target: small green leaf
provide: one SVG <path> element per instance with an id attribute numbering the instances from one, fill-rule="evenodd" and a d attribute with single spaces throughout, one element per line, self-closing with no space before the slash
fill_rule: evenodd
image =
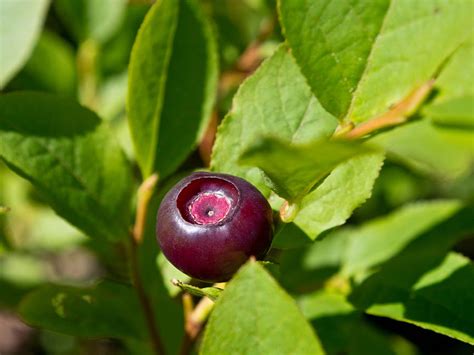
<path id="1" fill-rule="evenodd" d="M 319 140 L 305 144 L 298 145 L 271 138 L 261 138 L 247 148 L 241 155 L 240 162 L 247 165 L 253 165 L 261 168 L 270 179 L 274 190 L 282 197 L 291 201 L 298 200 L 305 196 L 315 184 L 329 173 L 339 164 L 357 155 L 371 152 L 370 148 L 356 143 L 339 141 Z"/>
<path id="2" fill-rule="evenodd" d="M 4 87 L 9 80 L 17 73 L 26 62 L 32 50 L 39 35 L 49 4 L 49 0 L 38 0 L 36 1 L 3 1 L 1 5 L 0 18 L 0 89 Z"/>
<path id="3" fill-rule="evenodd" d="M 173 0 L 163 0 L 156 3 L 148 13 L 137 36 L 131 56 L 129 71 L 128 111 L 130 128 L 138 162 L 145 177 L 157 171 L 162 179 L 173 172 L 185 159 L 202 136 L 210 118 L 217 85 L 217 58 L 215 41 L 210 24 L 196 0 L 177 1 Z"/>
<path id="4" fill-rule="evenodd" d="M 118 145 L 110 134 L 109 130 L 94 113 L 67 99 L 39 93 L 17 93 L 0 96 L 0 157 L 17 173 L 32 183 L 44 196 L 59 215 L 91 236 L 115 240 L 128 237 L 131 191 L 133 187 L 130 167 Z"/>
<path id="5" fill-rule="evenodd" d="M 385 0 L 376 2 L 368 0 L 327 0 L 315 2 L 300 0 L 280 0 L 279 4 L 281 21 L 284 32 L 295 57 L 316 96 L 327 110 L 339 118 L 344 118 L 357 122 L 362 122 L 386 112 L 392 105 L 400 101 L 416 88 L 434 76 L 446 60 L 471 34 L 474 5 L 472 1 L 459 0 L 419 1 L 415 3 L 410 0 Z"/>
<path id="6" fill-rule="evenodd" d="M 82 288 L 63 286 L 48 285 L 33 291 L 24 298 L 20 304 L 19 311 L 24 320 L 31 325 L 66 334 L 85 337 L 131 337 L 141 339 L 146 339 L 148 333 L 144 326 L 145 324 L 137 297 L 133 289 L 124 285 L 107 281 L 104 281 L 92 287 Z"/>
<path id="7" fill-rule="evenodd" d="M 474 96 L 463 96 L 428 106 L 423 110 L 423 114 L 432 120 L 434 123 L 442 125 L 458 127 L 474 128 Z"/>
<path id="8" fill-rule="evenodd" d="M 201 354 L 225 354 L 229 353 L 250 354 L 324 354 L 320 343 L 309 325 L 303 317 L 292 298 L 284 292 L 263 268 L 255 262 L 250 262 L 243 266 L 229 283 L 217 301 L 206 329 L 201 349 Z"/>
<path id="9" fill-rule="evenodd" d="M 360 227 L 349 232 L 349 243 L 344 260 L 343 273 L 347 275 L 352 275 L 361 271 L 366 271 L 375 266 L 389 259 L 397 254 L 414 239 L 433 226 L 450 217 L 460 209 L 461 205 L 458 201 L 450 200 L 440 201 L 420 202 L 407 205 L 386 216 L 372 220 Z"/>
<path id="10" fill-rule="evenodd" d="M 321 233 L 336 226 L 342 225 L 351 215 L 353 211 L 369 198 L 375 181 L 379 174 L 384 158 L 383 153 L 372 153 L 355 157 L 341 164 L 334 169 L 324 181 L 311 192 L 301 201 L 300 210 L 293 222 L 313 240 Z"/>
<path id="11" fill-rule="evenodd" d="M 207 297 L 215 301 L 219 297 L 222 292 L 222 289 L 217 287 L 207 287 L 201 288 L 188 284 L 182 282 L 178 280 L 175 279 L 171 281 L 174 285 L 180 288 L 184 291 L 189 293 L 195 296 L 203 297 Z"/>
<path id="12" fill-rule="evenodd" d="M 103 43 L 105 42 L 117 31 L 123 20 L 127 4 L 127 0 L 76 0 L 72 1 L 68 0 L 55 0 L 54 3 L 56 10 L 65 25 L 75 37 L 80 42 L 90 39 Z"/>
<path id="13" fill-rule="evenodd" d="M 5 214 L 10 211 L 10 208 L 5 206 L 0 206 L 0 215 L 3 214 Z"/>
<path id="14" fill-rule="evenodd" d="M 265 185 L 259 169 L 250 169 L 239 164 L 238 160 L 241 152 L 253 144 L 258 137 L 269 136 L 295 143 L 306 143 L 331 136 L 337 124 L 336 119 L 323 110 L 319 103 L 314 97 L 285 45 L 281 45 L 271 57 L 264 62 L 254 74 L 243 83 L 234 98 L 232 109 L 219 127 L 213 151 L 211 166 L 213 170 L 237 175 L 250 181 L 260 188 Z"/>

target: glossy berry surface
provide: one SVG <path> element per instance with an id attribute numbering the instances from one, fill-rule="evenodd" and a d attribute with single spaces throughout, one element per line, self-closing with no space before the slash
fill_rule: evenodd
<path id="1" fill-rule="evenodd" d="M 227 281 L 251 255 L 259 259 L 263 258 L 270 247 L 273 233 L 271 208 L 264 196 L 252 185 L 243 179 L 225 174 L 199 172 L 186 177 L 174 186 L 163 199 L 158 212 L 156 232 L 159 244 L 164 254 L 173 265 L 193 278 L 211 282 Z"/>

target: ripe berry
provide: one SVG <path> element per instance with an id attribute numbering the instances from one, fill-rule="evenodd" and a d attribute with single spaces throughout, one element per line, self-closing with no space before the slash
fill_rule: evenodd
<path id="1" fill-rule="evenodd" d="M 264 257 L 270 246 L 272 239 L 272 209 L 263 195 L 251 184 L 240 178 L 225 174 L 198 172 L 183 179 L 169 191 L 163 200 L 158 211 L 156 233 L 162 251 L 172 264 L 185 273 L 197 279 L 213 282 L 228 280 L 251 255 L 259 259 Z"/>

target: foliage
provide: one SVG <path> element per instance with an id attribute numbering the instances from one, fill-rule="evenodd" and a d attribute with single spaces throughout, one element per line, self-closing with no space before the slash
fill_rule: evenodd
<path id="1" fill-rule="evenodd" d="M 408 354 L 440 352 L 463 354 L 474 344 L 473 253 L 474 218 L 474 2 L 462 0 L 318 0 L 244 0 L 103 0 L 0 0 L 0 321 L 10 313 L 34 328 L 40 342 L 18 340 L 15 350 L 0 348 L 3 352 L 93 353 L 102 345 L 112 353 L 291 354 Z M 274 243 L 264 262 L 247 261 L 228 283 L 212 285 L 191 279 L 172 266 L 161 253 L 155 239 L 155 215 L 163 196 L 180 179 L 198 168 L 227 173 L 250 180 L 268 199 L 276 215 Z"/>

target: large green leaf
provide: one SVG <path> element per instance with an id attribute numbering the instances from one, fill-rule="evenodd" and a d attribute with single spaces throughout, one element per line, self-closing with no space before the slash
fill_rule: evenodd
<path id="1" fill-rule="evenodd" d="M 284 292 L 265 270 L 257 263 L 251 261 L 242 267 L 240 271 L 233 278 L 217 301 L 206 329 L 201 350 L 201 354 L 227 354 L 231 353 L 250 354 L 323 354 L 320 343 L 309 325 L 303 317 L 292 298 Z"/>
<path id="2" fill-rule="evenodd" d="M 274 190 L 282 197 L 288 200 L 298 200 L 305 196 L 315 184 L 329 173 L 339 164 L 357 155 L 370 152 L 368 147 L 355 143 L 330 140 L 318 140 L 305 144 L 298 145 L 272 138 L 263 138 L 250 145 L 242 154 L 240 162 L 261 168 L 270 179 Z"/>
<path id="3" fill-rule="evenodd" d="M 217 60 L 215 40 L 209 23 L 196 0 L 177 1 L 173 0 L 161 0 L 154 5 L 147 15 L 137 36 L 132 53 L 129 70 L 129 90 L 128 103 L 129 123 L 136 152 L 136 156 L 144 176 L 148 176 L 156 171 L 163 177 L 170 174 L 184 161 L 204 132 L 211 114 L 217 83 Z"/>
<path id="4" fill-rule="evenodd" d="M 421 202 L 407 205 L 386 216 L 372 220 L 360 227 L 349 232 L 349 243 L 344 260 L 343 272 L 347 275 L 351 275 L 361 271 L 365 271 L 389 259 L 397 254 L 414 239 L 433 226 L 450 217 L 460 209 L 460 202 L 450 200 L 440 201 Z"/>
<path id="5" fill-rule="evenodd" d="M 133 289 L 127 286 L 116 283 L 106 281 L 89 288 L 82 288 L 50 285 L 41 287 L 27 295 L 20 304 L 19 311 L 26 322 L 35 326 L 62 333 L 86 337 L 129 337 L 146 339 L 148 333 L 144 326 L 145 324 L 137 297 Z"/>
<path id="6" fill-rule="evenodd" d="M 365 309 L 368 314 L 386 317 L 416 325 L 460 340 L 474 345 L 474 294 L 471 289 L 474 281 L 474 266 L 470 260 L 458 254 L 451 253 L 437 264 L 432 265 L 433 268 L 418 276 L 418 280 L 412 280 L 413 284 L 406 284 L 404 274 L 410 273 L 419 266 L 415 263 L 399 265 L 391 270 L 390 275 L 385 274 L 383 280 L 380 275 L 368 280 L 353 296 L 353 300 L 356 305 Z M 412 260 L 404 259 L 396 262 L 408 262 Z"/>
<path id="7" fill-rule="evenodd" d="M 127 4 L 127 0 L 102 0 L 98 1 L 94 0 L 55 0 L 54 4 L 57 12 L 63 21 L 64 25 L 67 27 L 77 40 L 82 41 L 90 39 L 103 43 L 106 41 L 117 31 L 123 20 Z"/>
<path id="8" fill-rule="evenodd" d="M 320 233 L 336 226 L 342 225 L 351 216 L 352 212 L 370 197 L 374 182 L 378 176 L 384 159 L 384 155 L 380 153 L 372 153 L 355 157 L 341 164 L 333 170 L 327 178 L 301 201 L 300 210 L 293 222 L 306 233 L 311 239 L 315 239 Z"/>
<path id="9" fill-rule="evenodd" d="M 258 137 L 270 136 L 294 143 L 306 143 L 332 135 L 337 123 L 335 119 L 325 111 L 314 97 L 294 61 L 289 54 L 287 49 L 283 44 L 269 59 L 265 61 L 255 73 L 242 84 L 234 99 L 232 109 L 219 127 L 215 145 L 213 151 L 211 166 L 213 170 L 234 174 L 251 181 L 259 187 L 263 185 L 262 177 L 257 169 L 250 169 L 237 163 L 241 152 L 252 145 Z"/>
<path id="10" fill-rule="evenodd" d="M 470 36 L 474 6 L 473 1 L 457 0 L 417 1 L 405 0 L 383 0 L 375 2 L 371 0 L 306 1 L 302 0 L 280 0 L 280 15 L 285 35 L 296 59 L 315 94 L 326 109 L 339 118 L 346 118 L 355 122 L 361 122 L 387 111 L 391 105 L 400 101 L 414 89 L 435 75 L 446 59 Z"/>
<path id="11" fill-rule="evenodd" d="M 82 107 L 73 101 L 45 94 L 33 93 L 17 93 L 0 96 L 0 157 L 17 173 L 31 182 L 45 197 L 59 215 L 91 236 L 115 240 L 126 237 L 128 233 L 131 191 L 133 187 L 129 165 L 115 140 L 111 136 L 109 130 L 94 113 Z"/>
<path id="12" fill-rule="evenodd" d="M 429 120 L 419 120 L 380 134 L 369 140 L 373 143 L 377 144 L 385 148 L 389 156 L 399 161 L 420 172 L 442 178 L 456 178 L 468 172 L 474 159 L 474 146 L 472 142 L 474 138 L 474 132 L 467 130 L 451 130 L 433 125 Z"/>
<path id="13" fill-rule="evenodd" d="M 32 50 L 39 35 L 49 4 L 49 0 L 39 0 L 35 1 L 2 1 L 0 7 L 0 90 L 7 83 L 26 62 Z"/>
<path id="14" fill-rule="evenodd" d="M 474 233 L 474 224 L 472 220 L 473 207 L 463 209 L 450 218 L 415 239 L 394 257 L 382 264 L 378 271 L 372 274 L 356 287 L 350 297 L 350 301 L 358 308 L 365 310 L 371 314 L 387 317 L 414 324 L 470 343 L 474 343 L 474 295 L 472 291 L 472 285 L 474 278 L 474 269 L 472 263 L 466 258 L 456 254 L 447 254 L 454 244 L 463 237 Z"/>
<path id="15" fill-rule="evenodd" d="M 394 354 L 398 353 L 394 345 L 390 340 L 394 340 L 392 335 L 390 338 L 364 320 L 361 313 L 354 308 L 351 304 L 347 302 L 344 296 L 327 291 L 318 291 L 299 299 L 299 304 L 303 313 L 317 331 L 325 350 L 329 354 L 367 355 L 369 348 L 371 354 Z M 404 345 L 410 349 L 410 344 L 404 342 Z M 403 339 L 396 339 L 400 342 Z"/>

